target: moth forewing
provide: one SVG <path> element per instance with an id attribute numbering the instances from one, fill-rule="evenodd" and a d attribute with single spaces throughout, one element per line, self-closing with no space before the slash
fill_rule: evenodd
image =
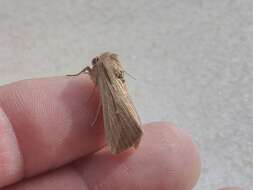
<path id="1" fill-rule="evenodd" d="M 116 54 L 106 52 L 92 60 L 92 67 L 88 70 L 91 77 L 96 84 L 99 90 L 101 98 L 102 104 L 104 123 L 106 137 L 108 146 L 109 146 L 112 153 L 116 154 L 121 152 L 131 147 L 137 148 L 143 134 L 143 131 L 141 127 L 141 122 L 137 112 L 129 96 L 123 74 L 124 74 L 123 68 L 118 59 Z"/>
<path id="2" fill-rule="evenodd" d="M 141 128 L 141 123 L 139 117 L 133 104 L 128 94 L 127 89 L 123 75 L 124 71 L 122 66 L 118 60 L 116 54 L 107 53 L 103 53 L 99 58 L 95 66 L 97 70 L 97 74 L 98 82 L 97 82 L 101 97 L 103 109 L 105 131 L 108 145 L 113 153 L 118 153 L 123 151 L 131 147 L 137 147 L 140 141 L 143 132 Z"/>

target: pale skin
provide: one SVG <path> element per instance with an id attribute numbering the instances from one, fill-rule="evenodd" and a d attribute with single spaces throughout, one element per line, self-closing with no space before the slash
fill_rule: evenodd
<path id="1" fill-rule="evenodd" d="M 159 122 L 144 124 L 145 132 L 141 144 L 136 151 L 130 150 L 118 155 L 112 155 L 105 146 L 103 126 L 103 120 L 101 116 L 92 128 L 91 125 L 96 115 L 99 97 L 96 91 L 90 100 L 94 85 L 87 74 L 74 77 L 61 77 L 27 80 L 6 85 L 0 87 L 0 184 L 1 190 L 40 190 L 63 189 L 88 190 L 129 190 L 138 190 L 142 189 L 149 190 L 161 190 L 165 189 L 182 190 L 189 190 L 193 188 L 197 181 L 200 174 L 200 160 L 197 148 L 193 143 L 191 137 L 182 130 L 166 122 Z M 238 190 L 238 188 L 228 188 L 225 190 Z"/>

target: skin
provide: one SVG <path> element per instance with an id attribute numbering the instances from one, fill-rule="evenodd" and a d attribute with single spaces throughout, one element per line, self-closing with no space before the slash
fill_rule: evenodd
<path id="1" fill-rule="evenodd" d="M 163 190 L 167 189 L 180 190 L 189 190 L 193 188 L 197 181 L 200 174 L 200 161 L 198 152 L 190 136 L 180 129 L 167 122 L 155 122 L 144 125 L 145 132 L 138 150 L 129 150 L 117 155 L 112 155 L 105 146 L 102 115 L 99 117 L 94 126 L 90 127 L 96 115 L 99 97 L 98 92 L 94 91 L 94 84 L 86 74 L 78 77 L 58 77 L 43 79 L 37 79 L 21 81 L 0 87 L 0 190 L 31 190 L 67 189 L 84 190 L 126 190 L 138 190 L 142 189 L 149 190 Z"/>

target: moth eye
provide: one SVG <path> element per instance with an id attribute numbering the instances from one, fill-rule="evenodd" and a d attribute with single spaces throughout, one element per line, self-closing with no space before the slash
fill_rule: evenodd
<path id="1" fill-rule="evenodd" d="M 92 63 L 93 65 L 98 64 L 96 63 L 100 60 L 98 59 L 100 58 L 96 57 L 92 59 Z"/>

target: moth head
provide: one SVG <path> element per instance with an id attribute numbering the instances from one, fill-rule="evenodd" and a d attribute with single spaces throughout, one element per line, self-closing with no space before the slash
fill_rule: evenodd
<path id="1" fill-rule="evenodd" d="M 110 57 L 113 59 L 118 61 L 118 55 L 114 53 L 111 53 Z"/>
<path id="2" fill-rule="evenodd" d="M 94 66 L 98 63 L 99 59 L 99 57 L 96 57 L 92 59 L 92 65 Z"/>
<path id="3" fill-rule="evenodd" d="M 100 58 L 103 60 L 111 60 L 118 61 L 118 55 L 114 53 L 108 52 L 104 52 L 104 53 L 100 55 Z"/>

